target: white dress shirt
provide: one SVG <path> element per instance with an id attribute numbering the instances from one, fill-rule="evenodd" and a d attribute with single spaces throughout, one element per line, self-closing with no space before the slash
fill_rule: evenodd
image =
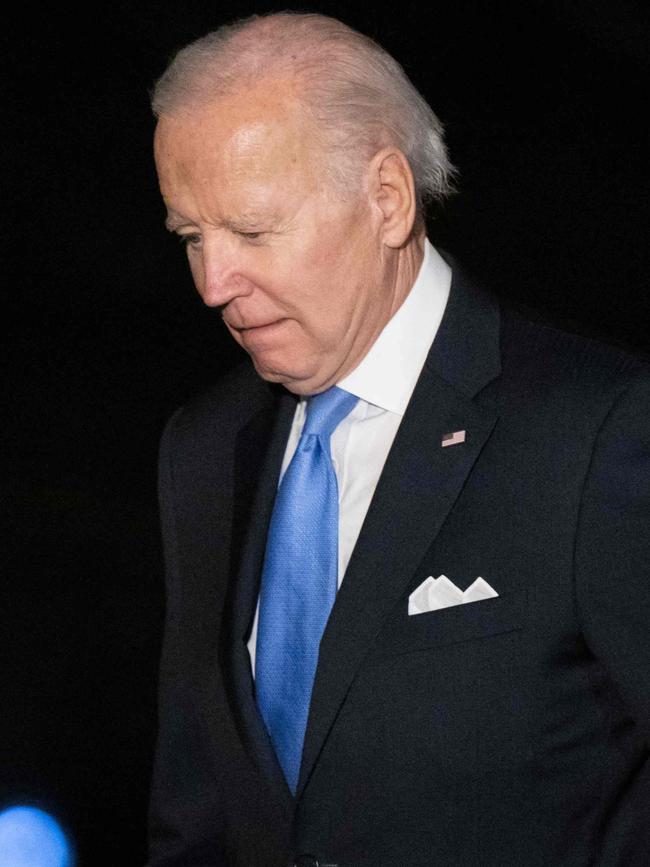
<path id="1" fill-rule="evenodd" d="M 443 316 L 451 286 L 451 269 L 427 239 L 421 268 L 411 290 L 361 362 L 349 375 L 337 383 L 339 387 L 357 396 L 359 400 L 351 412 L 339 425 L 331 436 L 331 452 L 339 493 L 338 583 L 340 587 L 387 456 Z M 281 468 L 280 482 L 296 448 L 305 422 L 306 400 L 301 398 L 296 409 Z M 259 607 L 259 599 L 248 643 L 253 675 L 255 670 L 255 655 Z"/>

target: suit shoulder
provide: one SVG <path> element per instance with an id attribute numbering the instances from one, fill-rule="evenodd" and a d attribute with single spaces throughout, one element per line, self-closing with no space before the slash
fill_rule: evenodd
<path id="1" fill-rule="evenodd" d="M 650 364 L 642 358 L 624 350 L 588 337 L 563 330 L 528 318 L 516 311 L 504 310 L 502 317 L 502 360 L 504 373 L 518 379 L 547 386 L 560 385 L 575 392 L 616 395 L 639 381 L 650 381 Z"/>
<path id="2" fill-rule="evenodd" d="M 216 429 L 223 436 L 236 432 L 254 415 L 262 409 L 273 404 L 278 395 L 284 389 L 266 382 L 257 375 L 250 362 L 245 361 L 219 379 L 210 389 L 191 399 L 188 403 L 176 410 L 167 423 L 164 436 L 197 437 L 206 434 L 212 435 Z"/>

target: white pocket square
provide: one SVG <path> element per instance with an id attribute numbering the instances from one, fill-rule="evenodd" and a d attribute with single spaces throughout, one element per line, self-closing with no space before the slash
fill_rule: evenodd
<path id="1" fill-rule="evenodd" d="M 410 594 L 408 602 L 408 614 L 413 615 L 425 613 L 452 606 L 499 596 L 497 592 L 480 576 L 463 592 L 451 581 L 444 575 L 440 575 L 437 579 L 430 576 L 423 582 Z"/>

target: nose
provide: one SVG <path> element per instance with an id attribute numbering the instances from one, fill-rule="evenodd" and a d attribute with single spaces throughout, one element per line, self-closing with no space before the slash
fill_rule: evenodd
<path id="1" fill-rule="evenodd" d="M 245 274 L 242 260 L 228 244 L 205 244 L 202 254 L 202 273 L 197 281 L 197 287 L 205 304 L 211 307 L 223 307 L 238 297 L 250 294 L 252 290 L 252 284 Z"/>

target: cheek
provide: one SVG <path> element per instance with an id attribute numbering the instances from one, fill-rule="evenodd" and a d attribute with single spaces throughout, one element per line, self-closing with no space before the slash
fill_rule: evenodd
<path id="1" fill-rule="evenodd" d="M 325 286 L 321 286 L 318 295 L 312 299 L 303 320 L 303 328 L 314 348 L 319 352 L 335 355 L 348 353 L 350 341 L 354 339 L 356 306 L 353 297 L 345 290 L 330 283 Z"/>
<path id="2" fill-rule="evenodd" d="M 325 328 L 330 327 L 354 306 L 355 290 L 358 279 L 359 262 L 350 261 L 347 255 L 342 259 L 342 251 L 346 248 L 342 240 L 340 244 L 334 244 L 330 238 L 330 243 L 317 244 L 300 256 L 300 261 L 295 263 L 290 276 L 294 291 L 293 297 L 313 322 L 314 326 Z"/>
<path id="3" fill-rule="evenodd" d="M 352 295 L 336 270 L 330 267 L 323 273 L 305 275 L 305 279 L 292 297 L 298 317 L 307 331 L 322 340 L 332 341 L 338 339 L 344 323 L 350 318 L 354 306 Z"/>
<path id="4" fill-rule="evenodd" d="M 305 285 L 308 289 L 310 302 L 322 327 L 342 328 L 366 305 L 365 299 L 377 276 L 377 259 L 372 247 L 372 237 L 365 224 L 361 228 L 352 220 L 328 227 L 328 231 L 322 232 L 305 254 L 301 256 L 301 266 L 307 279 Z"/>

